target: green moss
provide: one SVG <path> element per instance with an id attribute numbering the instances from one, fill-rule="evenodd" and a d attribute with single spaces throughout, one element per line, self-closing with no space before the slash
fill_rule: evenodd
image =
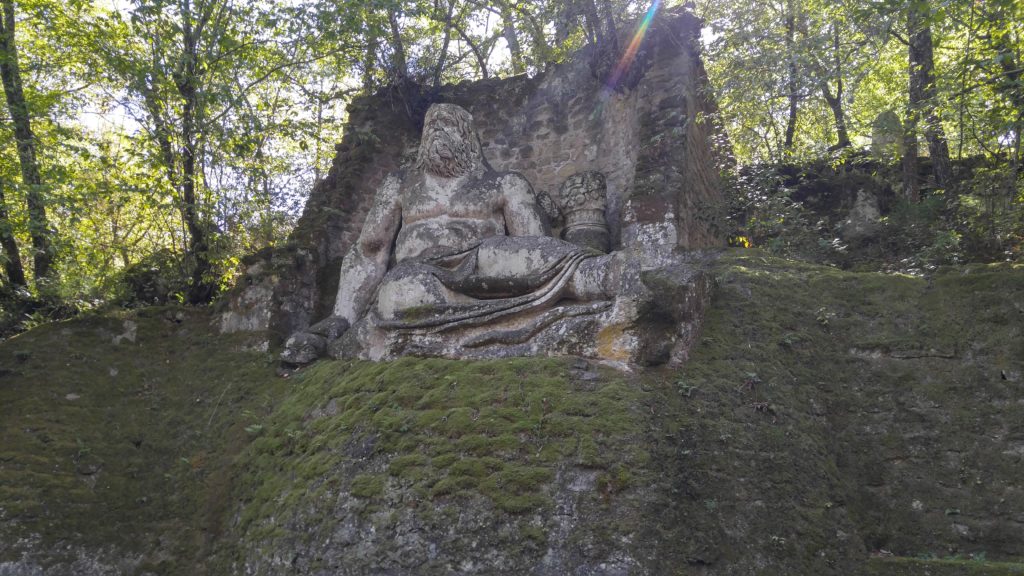
<path id="1" fill-rule="evenodd" d="M 609 496 L 621 492 L 629 487 L 632 481 L 632 475 L 623 465 L 616 465 L 608 471 L 598 476 L 597 483 L 597 491 L 603 495 Z"/>
<path id="2" fill-rule="evenodd" d="M 929 560 L 895 557 L 885 557 L 881 558 L 873 558 L 868 562 L 866 575 L 871 576 L 918 576 L 924 574 L 935 576 L 1015 576 L 1024 574 L 1024 564 L 1014 563 L 991 562 L 972 560 L 945 560 L 941 559 Z"/>
<path id="3" fill-rule="evenodd" d="M 375 498 L 381 496 L 384 491 L 384 476 L 373 474 L 360 474 L 353 478 L 350 489 L 350 493 L 354 496 L 360 498 Z"/>
<path id="4" fill-rule="evenodd" d="M 285 390 L 284 381 L 273 376 L 273 359 L 268 355 L 240 351 L 247 338 L 218 335 L 210 329 L 209 311 L 170 307 L 152 307 L 137 312 L 88 315 L 70 321 L 44 325 L 0 344 L 0 365 L 8 369 L 0 379 L 0 504 L 5 519 L 0 524 L 0 541 L 13 542 L 26 533 L 38 534 L 44 547 L 60 543 L 116 549 L 127 555 L 150 553 L 155 545 L 164 550 L 160 574 L 190 573 L 192 557 L 209 552 L 208 541 L 222 533 L 230 505 L 233 482 L 229 464 L 253 438 L 244 428 L 261 423 Z M 113 342 L 116 335 L 127 333 L 126 321 L 136 324 L 136 339 Z M 5 553 L 17 555 L 17 550 L 3 546 Z"/>
<path id="5" fill-rule="evenodd" d="M 547 533 L 541 528 L 537 526 L 529 525 L 521 528 L 520 531 L 521 537 L 525 540 L 532 543 L 536 546 L 541 546 L 547 543 Z"/>
<path id="6" fill-rule="evenodd" d="M 159 309 L 141 315 L 98 316 L 36 329 L 0 345 L 0 435 L 0 538 L 23 528 L 48 540 L 169 554 L 159 573 L 185 574 L 209 557 L 211 542 L 229 530 L 208 573 L 229 573 L 243 555 L 291 539 L 313 538 L 333 531 L 340 493 L 360 520 L 385 529 L 414 516 L 423 526 L 449 526 L 467 510 L 497 514 L 510 529 L 493 537 L 511 557 L 540 558 L 558 490 L 574 479 L 578 507 L 604 511 L 599 520 L 583 516 L 571 539 L 596 557 L 619 548 L 628 534 L 635 557 L 664 559 L 651 573 L 673 573 L 681 566 L 716 565 L 724 572 L 755 557 L 774 573 L 813 574 L 861 573 L 865 546 L 911 556 L 922 550 L 983 547 L 984 531 L 976 543 L 957 540 L 944 509 L 961 510 L 956 522 L 1001 518 L 1001 511 L 1021 509 L 1017 464 L 997 438 L 1019 433 L 1024 407 L 1018 401 L 1024 346 L 1016 304 L 1024 299 L 1024 267 L 972 266 L 941 271 L 929 278 L 850 272 L 773 258 L 750 250 L 728 252 L 714 270 L 720 286 L 690 360 L 681 370 L 664 367 L 630 374 L 601 369 L 599 381 L 583 390 L 573 378 L 568 360 L 535 358 L 469 362 L 412 358 L 386 363 L 324 361 L 285 379 L 273 377 L 273 357 L 233 350 L 244 342 L 210 333 L 205 313 L 190 311 L 186 323 L 168 320 Z M 1015 565 L 877 560 L 870 567 L 968 574 Z M 139 323 L 137 343 L 110 344 L 128 318 Z M 925 511 L 911 511 L 915 498 L 928 504 Z"/>
<path id="7" fill-rule="evenodd" d="M 1024 269 L 1007 266 L 970 266 L 940 271 L 928 278 L 875 273 L 855 273 L 769 257 L 755 250 L 729 250 L 716 267 L 719 286 L 697 347 L 681 372 L 670 376 L 683 403 L 667 424 L 663 432 L 680 450 L 659 452 L 658 458 L 679 458 L 685 468 L 683 493 L 696 502 L 715 502 L 715 516 L 738 514 L 753 501 L 764 503 L 764 512 L 743 511 L 749 534 L 763 538 L 780 573 L 828 573 L 836 569 L 818 563 L 829 555 L 839 558 L 857 553 L 821 536 L 842 527 L 841 518 L 850 519 L 867 547 L 911 556 L 922 550 L 983 550 L 986 545 L 978 534 L 993 531 L 977 518 L 1000 518 L 1007 506 L 1017 510 L 1024 502 L 1014 496 L 1001 505 L 997 501 L 1018 482 L 1009 468 L 998 430 L 1019 427 L 1024 407 L 1015 401 L 1014 384 L 999 375 L 1021 373 L 1024 345 L 1019 323 L 978 320 L 985 317 L 1021 318 L 1014 304 L 1024 298 Z M 946 507 L 971 511 L 958 519 L 979 540 L 967 543 L 951 529 Z M 988 557 L 1012 556 L 1019 546 L 1000 544 Z M 911 502 L 926 502 L 928 510 L 914 512 Z M 699 518 L 712 512 L 705 510 L 688 517 Z M 726 558 L 732 551 L 718 548 Z"/>
<path id="8" fill-rule="evenodd" d="M 281 514 L 281 493 L 297 494 L 297 501 L 284 500 L 297 511 L 314 504 L 304 497 L 298 479 L 330 478 L 343 474 L 329 467 L 345 465 L 347 453 L 383 466 L 388 475 L 399 478 L 414 492 L 432 498 L 485 496 L 501 510 L 515 512 L 546 509 L 552 504 L 547 490 L 562 462 L 576 453 L 579 436 L 603 438 L 607 448 L 628 444 L 642 423 L 629 409 L 645 395 L 636 384 L 611 371 L 605 372 L 607 382 L 592 392 L 575 392 L 567 381 L 566 361 L 557 359 L 521 359 L 475 362 L 409 358 L 387 363 L 325 361 L 311 367 L 292 377 L 293 391 L 276 412 L 244 458 L 244 477 L 259 481 L 249 485 L 244 522 L 251 522 L 274 510 Z M 636 450 L 621 450 L 591 464 L 600 467 L 637 460 Z M 330 403 L 334 411 L 323 409 Z"/>
<path id="9" fill-rule="evenodd" d="M 395 457 L 390 463 L 388 469 L 388 473 L 394 476 L 401 476 L 405 475 L 407 470 L 421 468 L 427 464 L 427 458 L 422 454 L 408 454 Z"/>

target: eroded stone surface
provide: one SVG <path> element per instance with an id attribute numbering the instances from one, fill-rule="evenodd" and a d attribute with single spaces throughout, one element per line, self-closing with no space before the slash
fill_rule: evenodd
<path id="1" fill-rule="evenodd" d="M 841 234 L 845 240 L 860 240 L 871 236 L 877 233 L 880 226 L 881 214 L 877 197 L 870 192 L 863 190 L 858 190 L 855 202 L 841 228 Z"/>
<path id="2" fill-rule="evenodd" d="M 281 360 L 289 364 L 301 365 L 310 363 L 320 357 L 325 353 L 327 346 L 327 340 L 322 336 L 306 332 L 298 332 L 288 338 L 285 344 L 284 349 L 281 355 Z"/>

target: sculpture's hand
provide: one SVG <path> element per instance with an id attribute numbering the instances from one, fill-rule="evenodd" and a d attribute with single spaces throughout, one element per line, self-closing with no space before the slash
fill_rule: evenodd
<path id="1" fill-rule="evenodd" d="M 502 177 L 500 184 L 502 189 L 502 195 L 504 206 L 503 214 L 509 235 L 514 236 L 550 236 L 550 230 L 542 209 L 529 182 L 519 174 L 511 173 Z"/>
<path id="2" fill-rule="evenodd" d="M 325 354 L 329 343 L 340 337 L 350 328 L 350 324 L 346 319 L 336 316 L 331 316 L 311 326 L 307 330 L 293 333 L 286 341 L 280 356 L 281 360 L 290 365 L 302 365 L 309 364 Z"/>
<path id="3" fill-rule="evenodd" d="M 344 318 L 336 316 L 331 316 L 311 326 L 307 330 L 309 333 L 323 337 L 328 343 L 342 336 L 350 327 L 349 321 Z"/>

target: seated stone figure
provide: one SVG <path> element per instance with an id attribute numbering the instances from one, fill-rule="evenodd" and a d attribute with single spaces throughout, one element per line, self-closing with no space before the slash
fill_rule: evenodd
<path id="1" fill-rule="evenodd" d="M 469 112 L 453 104 L 435 104 L 427 112 L 416 168 L 388 178 L 381 187 L 359 237 L 343 261 L 332 326 L 348 324 L 353 328 L 335 355 L 379 358 L 404 353 L 457 356 L 455 348 L 495 341 L 521 340 L 564 314 L 538 314 L 564 299 L 580 303 L 604 302 L 598 308 L 610 306 L 622 266 L 616 255 L 606 255 L 551 236 L 546 216 L 526 179 L 515 173 L 498 173 L 485 163 Z M 310 337 L 301 335 L 289 339 L 283 359 L 294 362 L 309 359 Z M 496 331 L 466 333 L 466 329 L 492 325 Z M 462 337 L 429 338 L 425 335 L 459 332 Z M 566 308 L 565 314 L 580 314 L 596 308 Z M 307 354 L 298 355 L 298 347 L 305 347 Z M 323 345 L 314 340 L 313 348 Z"/>
<path id="2" fill-rule="evenodd" d="M 518 174 L 494 172 L 483 157 L 469 112 L 453 104 L 437 104 L 428 109 L 416 166 L 386 179 L 377 194 L 360 235 L 343 260 L 333 315 L 288 339 L 281 357 L 288 364 L 305 364 L 326 353 L 341 358 L 385 359 L 405 355 L 469 358 L 569 354 L 620 362 L 650 364 L 684 360 L 699 328 L 699 320 L 712 288 L 709 277 L 688 257 L 658 243 L 639 244 L 606 255 L 610 242 L 604 215 L 606 189 L 603 175 L 584 171 L 567 179 L 549 210 L 562 212 L 562 239 L 552 237 L 545 210 L 525 178 Z"/>

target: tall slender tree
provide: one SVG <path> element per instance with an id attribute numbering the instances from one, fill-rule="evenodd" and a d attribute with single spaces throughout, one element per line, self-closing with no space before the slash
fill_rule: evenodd
<path id="1" fill-rule="evenodd" d="M 949 151 L 936 100 L 937 95 L 931 26 L 932 11 L 929 0 L 909 0 L 907 7 L 908 78 L 908 110 L 906 126 L 905 152 L 908 156 L 906 178 L 916 178 L 916 157 L 918 148 L 917 137 L 919 126 L 923 121 L 923 131 L 928 147 L 936 183 L 941 188 L 948 188 L 952 182 Z"/>
<path id="2" fill-rule="evenodd" d="M 786 83 L 788 103 L 787 125 L 785 135 L 784 149 L 787 154 L 792 153 L 796 129 L 800 96 L 798 57 L 796 53 L 796 38 L 797 0 L 787 0 L 785 7 L 785 43 L 787 67 L 787 74 Z"/>
<path id="3" fill-rule="evenodd" d="M 843 62 L 841 51 L 839 22 L 832 21 L 831 29 L 832 67 L 828 74 L 819 79 L 822 96 L 832 113 L 834 120 L 837 138 L 837 142 L 832 149 L 839 149 L 849 147 L 851 143 L 847 127 L 847 121 L 843 103 L 844 95 L 844 77 Z M 833 92 L 828 76 L 834 78 L 835 91 Z"/>
<path id="4" fill-rule="evenodd" d="M 0 247 L 3 251 L 1 255 L 8 282 L 14 287 L 23 288 L 27 287 L 26 279 L 18 245 L 13 233 L 13 227 L 8 214 L 4 190 L 4 183 L 0 179 Z"/>
<path id="5" fill-rule="evenodd" d="M 43 182 L 36 153 L 37 141 L 32 129 L 30 111 L 25 97 L 19 63 L 15 32 L 16 20 L 14 0 L 3 0 L 0 12 L 0 73 L 16 142 L 29 219 L 29 229 L 33 250 L 34 276 L 37 282 L 50 276 L 53 256 L 52 232 L 48 222 Z"/>

